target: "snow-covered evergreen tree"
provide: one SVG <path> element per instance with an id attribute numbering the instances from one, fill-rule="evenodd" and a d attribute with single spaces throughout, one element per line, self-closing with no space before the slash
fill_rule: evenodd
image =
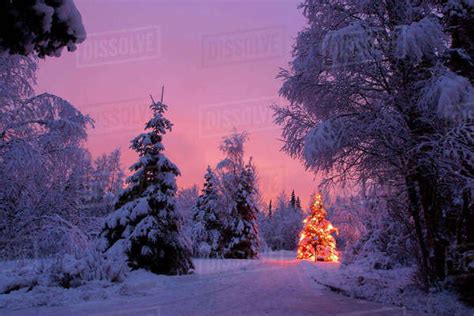
<path id="1" fill-rule="evenodd" d="M 339 261 L 339 254 L 336 248 L 336 241 L 333 235 L 339 230 L 333 226 L 330 221 L 326 220 L 327 213 L 323 205 L 321 194 L 316 194 L 314 197 L 314 202 L 311 208 L 310 214 L 305 218 L 303 230 L 301 231 L 299 241 L 297 252 L 297 259 L 309 259 L 315 261 L 331 261 L 335 262 Z"/>
<path id="2" fill-rule="evenodd" d="M 218 180 L 209 165 L 207 171 L 204 177 L 205 181 L 203 186 L 202 193 L 197 200 L 194 209 L 192 235 L 195 256 L 206 257 L 223 257 L 222 239 L 222 235 L 224 228 L 220 218 L 219 209 L 218 211 L 220 197 L 218 189 Z"/>
<path id="3" fill-rule="evenodd" d="M 258 251 L 258 246 L 256 224 L 256 215 L 258 211 L 258 202 L 259 194 L 256 180 L 255 167 L 250 160 L 246 165 L 244 161 L 244 145 L 249 136 L 245 132 L 239 133 L 234 129 L 232 133 L 224 138 L 219 148 L 224 153 L 225 157 L 217 166 L 217 171 L 219 182 L 221 196 L 219 206 L 220 216 L 224 229 L 223 236 L 224 256 L 230 258 L 251 258 L 256 256 Z"/>
<path id="4" fill-rule="evenodd" d="M 241 172 L 237 188 L 234 197 L 235 205 L 231 215 L 232 219 L 226 230 L 224 256 L 227 258 L 234 258 L 247 259 L 257 257 L 259 249 L 257 223 L 256 218 L 258 211 L 258 206 L 256 202 L 256 196 L 258 192 L 256 186 L 255 169 L 251 160 L 246 164 Z"/>
<path id="5" fill-rule="evenodd" d="M 156 102 L 152 100 L 151 109 L 153 116 L 145 125 L 146 133 L 141 134 L 132 140 L 131 148 L 139 154 L 139 161 L 131 166 L 130 170 L 134 172 L 127 180 L 128 188 L 122 193 L 116 206 L 116 210 L 107 218 L 102 233 L 101 247 L 104 251 L 121 252 L 126 254 L 129 266 L 133 268 L 143 268 L 158 274 L 186 274 L 192 272 L 194 267 L 191 258 L 192 251 L 190 241 L 182 233 L 182 226 L 181 219 L 175 208 L 175 196 L 177 188 L 175 179 L 180 173 L 179 169 L 163 154 L 164 148 L 162 143 L 163 137 L 172 127 L 172 123 L 164 116 L 167 106 L 161 102 Z"/>

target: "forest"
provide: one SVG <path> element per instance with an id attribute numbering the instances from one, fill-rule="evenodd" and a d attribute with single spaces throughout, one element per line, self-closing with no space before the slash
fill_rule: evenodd
<path id="1" fill-rule="evenodd" d="M 262 185 L 265 175 L 260 152 L 253 143 L 256 138 L 277 139 L 237 121 L 213 143 L 198 138 L 193 144 L 201 152 L 218 152 L 199 165 L 196 153 L 176 150 L 175 139 L 185 127 L 173 103 L 176 87 L 165 85 L 142 96 L 142 121 L 125 148 L 109 141 L 100 154 L 88 141 L 100 119 L 64 97 L 37 88 L 44 62 L 78 54 L 89 38 L 80 0 L 59 0 L 11 1 L 0 3 L 0 301 L 0 315 L 60 314 L 118 314 L 121 306 L 127 314 L 308 314 L 379 313 L 385 315 L 471 315 L 474 311 L 474 3 L 467 0 L 380 1 L 370 0 L 307 0 L 293 6 L 304 22 L 292 40 L 289 60 L 273 70 L 283 102 L 264 104 L 272 110 L 272 125 L 278 129 L 280 149 L 311 177 L 311 186 L 301 185 L 299 177 L 285 177 L 283 186 L 270 192 Z M 183 160 L 201 175 L 197 181 L 183 185 L 181 166 Z M 114 83 L 102 80 L 96 89 L 103 90 Z M 167 80 L 156 70 L 157 81 Z M 83 95 L 89 93 L 73 81 Z M 123 60 L 127 67 L 138 61 Z M 228 298 L 221 293 L 231 287 Z M 51 86 L 52 91 L 70 91 Z M 242 65 L 253 62 L 242 57 Z M 149 64 L 147 57 L 137 63 Z M 120 66 L 103 63 L 112 69 Z M 189 135 L 197 132 L 188 126 Z M 180 10 L 170 4 L 169 10 Z"/>

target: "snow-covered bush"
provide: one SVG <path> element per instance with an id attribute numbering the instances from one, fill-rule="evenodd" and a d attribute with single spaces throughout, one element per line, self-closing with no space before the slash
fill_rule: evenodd
<path id="1" fill-rule="evenodd" d="M 123 281 L 129 269 L 126 263 L 126 258 L 118 254 L 113 254 L 109 253 L 104 255 L 102 252 L 94 249 L 84 252 L 79 255 L 66 255 L 56 258 L 51 265 L 43 272 L 49 276 L 50 282 L 50 286 L 59 286 L 64 288 L 77 287 L 85 284 L 89 281 L 96 280 L 104 280 L 112 282 L 118 282 Z"/>
<path id="2" fill-rule="evenodd" d="M 26 289 L 30 290 L 37 286 L 50 287 L 73 288 L 79 287 L 93 281 L 101 281 L 113 283 L 118 282 L 122 282 L 125 278 L 129 270 L 125 257 L 115 254 L 105 254 L 93 247 L 85 250 L 79 250 L 74 254 L 69 254 L 59 255 L 50 259 L 43 259 L 35 261 L 29 260 L 22 264 L 17 264 L 15 268 L 0 280 L 0 294 L 7 294 L 22 289 Z"/>

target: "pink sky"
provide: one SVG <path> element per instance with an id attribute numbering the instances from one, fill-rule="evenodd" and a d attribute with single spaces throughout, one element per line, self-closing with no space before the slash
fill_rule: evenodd
<path id="1" fill-rule="evenodd" d="M 281 151 L 280 128 L 273 124 L 269 104 L 285 102 L 277 97 L 281 81 L 275 78 L 280 68 L 287 65 L 295 36 L 304 25 L 304 19 L 297 7 L 298 1 L 163 1 L 75 0 L 76 4 L 81 13 L 89 38 L 73 53 L 64 52 L 61 58 L 50 58 L 40 63 L 37 92 L 48 91 L 64 98 L 76 106 L 84 113 L 90 114 L 96 122 L 96 128 L 90 131 L 87 145 L 94 156 L 120 147 L 123 153 L 123 166 L 128 167 L 137 157 L 128 147 L 130 139 L 142 131 L 144 123 L 149 117 L 147 110 L 150 100 L 149 95 L 159 98 L 162 84 L 166 86 L 164 102 L 169 105 L 168 116 L 174 124 L 173 132 L 165 138 L 166 153 L 180 168 L 183 175 L 177 180 L 180 187 L 201 184 L 206 165 L 214 166 L 223 157 L 217 148 L 221 138 L 235 126 L 239 131 L 246 130 L 251 138 L 245 149 L 248 156 L 252 156 L 259 172 L 261 190 L 266 200 L 276 197 L 281 190 L 291 191 L 294 187 L 305 203 L 317 185 L 312 174 L 305 171 L 300 162 L 293 160 Z"/>

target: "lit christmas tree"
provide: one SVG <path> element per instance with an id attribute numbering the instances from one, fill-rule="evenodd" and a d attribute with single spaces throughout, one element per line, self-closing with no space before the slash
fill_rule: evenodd
<path id="1" fill-rule="evenodd" d="M 336 242 L 333 233 L 337 233 L 337 229 L 326 219 L 327 213 L 323 207 L 321 194 L 315 195 L 315 200 L 312 206 L 310 215 L 303 221 L 304 225 L 303 229 L 300 234 L 300 238 L 297 253 L 297 259 L 309 259 L 315 261 L 329 261 L 336 262 L 340 259 L 336 247 Z"/>

